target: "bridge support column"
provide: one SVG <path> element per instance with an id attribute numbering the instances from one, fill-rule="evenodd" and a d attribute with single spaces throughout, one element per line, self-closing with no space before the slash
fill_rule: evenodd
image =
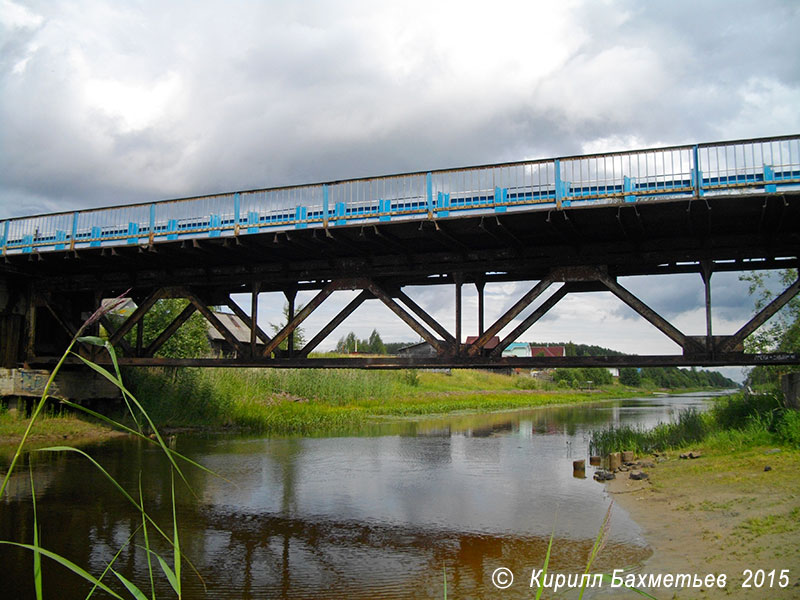
<path id="1" fill-rule="evenodd" d="M 23 350 L 24 341 L 26 336 L 27 314 L 29 310 L 29 294 L 21 291 L 25 286 L 20 282 L 12 282 L 0 276 L 0 342 L 0 367 L 13 368 L 24 359 Z"/>
<path id="2" fill-rule="evenodd" d="M 704 284 L 705 297 L 706 327 L 706 352 L 712 359 L 715 353 L 712 325 L 711 294 L 711 278 L 713 274 L 709 261 L 701 261 L 701 274 Z"/>

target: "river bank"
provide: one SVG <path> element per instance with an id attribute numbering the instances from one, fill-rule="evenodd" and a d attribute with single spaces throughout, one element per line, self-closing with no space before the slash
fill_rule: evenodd
<path id="1" fill-rule="evenodd" d="M 524 375 L 471 370 L 440 372 L 408 370 L 396 371 L 324 370 L 187 369 L 171 375 L 155 370 L 128 373 L 131 387 L 155 423 L 161 427 L 234 428 L 272 435 L 315 435 L 357 430 L 376 418 L 417 416 L 465 411 L 488 412 L 562 404 L 574 404 L 644 396 L 667 391 L 661 388 L 623 386 L 618 383 L 576 389 L 564 382 L 543 381 Z"/>
<path id="2" fill-rule="evenodd" d="M 618 383 L 584 389 L 577 389 L 525 376 L 470 370 L 443 372 L 406 371 L 382 372 L 311 370 L 298 371 L 282 370 L 260 371 L 254 370 L 189 369 L 177 372 L 138 371 L 127 374 L 126 384 L 134 393 L 156 426 L 162 431 L 237 432 L 271 435 L 298 435 L 315 436 L 359 431 L 381 420 L 461 412 L 485 413 L 547 406 L 568 405 L 690 391 L 623 386 Z M 38 445 L 66 440 L 79 443 L 120 435 L 107 425 L 75 413 L 50 411 L 40 418 L 29 441 Z M 10 413 L 0 412 L 0 445 L 11 445 L 20 440 L 28 421 Z M 111 416 L 132 427 L 129 416 L 119 414 Z"/>
<path id="3" fill-rule="evenodd" d="M 728 575 L 725 589 L 710 588 L 677 590 L 665 588 L 650 590 L 656 597 L 685 598 L 797 598 L 800 593 L 800 477 L 800 450 L 785 447 L 757 446 L 745 449 L 715 448 L 700 444 L 692 448 L 703 455 L 695 460 L 678 458 L 689 449 L 668 452 L 664 461 L 647 470 L 650 479 L 639 481 L 630 480 L 625 472 L 607 484 L 607 490 L 616 503 L 628 512 L 641 528 L 654 553 L 639 570 L 647 574 L 690 573 L 704 576 L 711 573 Z M 760 569 L 768 574 L 775 569 L 774 584 L 769 588 L 769 579 L 758 589 L 754 578 L 748 581 L 753 587 L 745 588 L 748 568 L 754 573 Z M 783 569 L 788 569 L 788 586 L 781 589 L 778 580 Z"/>

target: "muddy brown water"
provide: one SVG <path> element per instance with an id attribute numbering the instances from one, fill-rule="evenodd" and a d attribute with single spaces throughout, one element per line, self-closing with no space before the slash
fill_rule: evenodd
<path id="1" fill-rule="evenodd" d="M 551 532 L 554 537 L 550 568 L 553 572 L 581 573 L 611 500 L 602 485 L 593 481 L 588 467 L 586 480 L 573 477 L 572 460 L 587 457 L 590 431 L 622 422 L 647 427 L 673 419 L 681 409 L 707 407 L 708 393 L 498 413 L 459 415 L 376 424 L 357 435 L 307 438 L 269 438 L 178 435 L 176 449 L 224 478 L 186 467 L 191 493 L 180 481 L 176 485 L 181 549 L 200 575 L 183 563 L 183 598 L 442 598 L 446 572 L 448 598 L 522 598 L 536 595 L 529 585 L 532 569 L 541 569 Z M 72 453 L 43 453 L 31 458 L 42 544 L 98 575 L 141 524 L 141 516 L 86 459 Z M 145 506 L 169 536 L 172 531 L 169 468 L 158 448 L 123 438 L 87 450 L 135 497 L 141 477 Z M 650 554 L 639 528 L 622 509 L 614 506 L 608 540 L 596 563 L 597 569 L 637 568 Z M 33 525 L 28 465 L 21 466 L 12 481 L 11 491 L 0 503 L 0 539 L 31 543 Z M 34 598 L 31 552 L 0 545 L 2 598 Z M 45 598 L 84 598 L 91 586 L 44 558 Z M 146 552 L 134 545 L 123 548 L 114 566 L 149 595 Z M 493 586 L 492 573 L 502 566 L 514 573 L 514 584 L 502 591 Z M 158 598 L 174 597 L 163 574 L 155 579 Z M 150 529 L 155 548 L 172 563 L 171 549 Z M 121 586 L 108 575 L 105 580 L 118 590 Z"/>

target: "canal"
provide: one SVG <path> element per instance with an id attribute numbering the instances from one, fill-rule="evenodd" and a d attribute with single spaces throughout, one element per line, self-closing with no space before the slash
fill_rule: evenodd
<path id="1" fill-rule="evenodd" d="M 565 573 L 581 573 L 611 501 L 602 485 L 588 478 L 573 478 L 572 460 L 587 457 L 591 430 L 621 424 L 648 427 L 675 419 L 680 410 L 706 408 L 710 394 L 690 394 L 478 415 L 466 414 L 378 423 L 349 437 L 274 438 L 177 435 L 175 449 L 217 474 L 184 465 L 188 486 L 176 478 L 177 514 L 181 548 L 189 562 L 182 565 L 183 598 L 442 598 L 445 573 L 449 598 L 518 598 L 535 596 L 528 586 L 532 568 L 541 569 L 551 533 L 554 541 L 549 569 Z M 38 453 L 29 461 L 36 489 L 41 544 L 99 575 L 122 547 L 114 567 L 149 594 L 146 551 L 142 550 L 141 515 L 88 460 L 74 453 Z M 141 485 L 145 507 L 168 535 L 172 536 L 170 465 L 156 446 L 125 438 L 86 449 L 136 499 Z M 620 508 L 613 507 L 608 540 L 594 565 L 598 569 L 638 568 L 651 554 L 637 524 Z M 0 503 L 0 539 L 32 542 L 33 528 L 29 468 L 20 464 L 8 494 Z M 5 597 L 33 598 L 32 552 L 4 546 L 0 550 Z M 44 558 L 44 598 L 85 598 L 91 586 Z M 502 591 L 492 586 L 492 573 L 501 566 L 515 574 L 515 584 Z M 155 560 L 157 597 L 175 597 Z M 172 550 L 150 527 L 150 542 L 172 565 Z M 119 590 L 120 585 L 109 573 L 104 580 Z M 125 546 L 133 534 L 136 544 Z"/>

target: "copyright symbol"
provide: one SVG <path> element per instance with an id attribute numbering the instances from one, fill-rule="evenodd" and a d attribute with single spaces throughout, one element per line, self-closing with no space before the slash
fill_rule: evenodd
<path id="1" fill-rule="evenodd" d="M 499 589 L 506 589 L 513 584 L 513 573 L 508 568 L 502 567 L 498 567 L 492 574 L 492 582 L 495 587 Z"/>

